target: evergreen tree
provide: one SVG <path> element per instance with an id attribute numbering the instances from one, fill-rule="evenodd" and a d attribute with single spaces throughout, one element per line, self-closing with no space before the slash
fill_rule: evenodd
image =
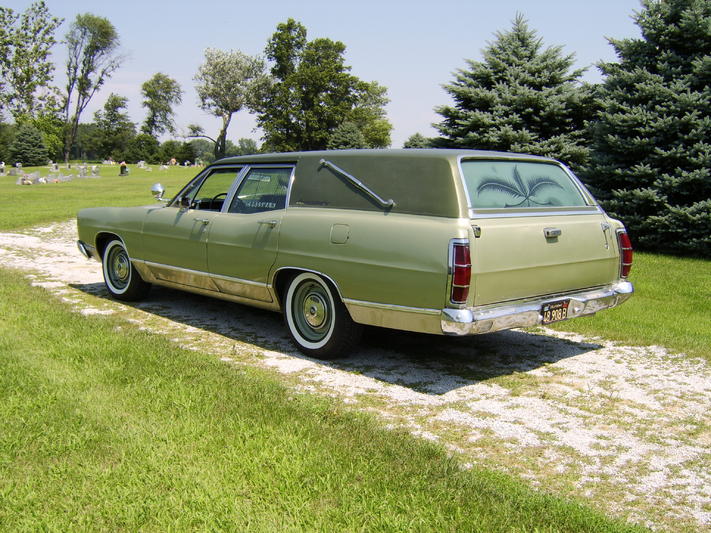
<path id="1" fill-rule="evenodd" d="M 607 77 L 599 93 L 602 106 L 598 120 L 592 127 L 593 150 L 590 167 L 583 176 L 610 213 L 622 219 L 630 231 L 636 246 L 650 250 L 711 256 L 711 87 L 711 4 L 706 0 L 642 0 L 643 9 L 634 16 L 643 38 L 610 40 L 620 62 L 601 63 L 600 68 Z"/>
<path id="2" fill-rule="evenodd" d="M 409 149 L 420 148 L 432 148 L 432 140 L 428 139 L 419 133 L 415 133 L 408 138 L 403 144 L 403 148 Z"/>
<path id="3" fill-rule="evenodd" d="M 356 124 L 352 122 L 344 122 L 333 130 L 329 138 L 327 145 L 327 149 L 331 150 L 344 149 L 363 149 L 368 147 L 364 136 Z"/>
<path id="4" fill-rule="evenodd" d="M 48 157 L 47 150 L 43 142 L 41 134 L 37 129 L 27 124 L 19 127 L 16 137 L 9 149 L 10 155 L 10 161 L 13 163 L 20 163 L 24 166 L 39 166 L 46 165 L 48 161 Z"/>
<path id="5" fill-rule="evenodd" d="M 585 121 L 592 117 L 595 109 L 591 89 L 578 82 L 584 70 L 571 70 L 575 54 L 562 55 L 562 46 L 547 47 L 544 51 L 542 40 L 528 26 L 523 16 L 518 14 L 509 32 L 497 32 L 495 41 L 483 51 L 484 62 L 467 60 L 469 69 L 456 71 L 454 81 L 444 87 L 454 100 L 454 106 L 443 106 L 435 109 L 445 120 L 435 125 L 442 137 L 435 143 L 442 147 L 470 148 L 520 152 L 556 157 L 575 167 L 583 165 L 588 157 L 584 134 Z"/>

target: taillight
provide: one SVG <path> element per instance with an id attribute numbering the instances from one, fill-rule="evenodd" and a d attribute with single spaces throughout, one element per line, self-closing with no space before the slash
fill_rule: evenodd
<path id="1" fill-rule="evenodd" d="M 620 275 L 624 278 L 628 276 L 632 266 L 633 260 L 633 248 L 629 237 L 626 231 L 622 230 L 617 232 L 618 240 L 618 244 L 620 252 Z"/>
<path id="2" fill-rule="evenodd" d="M 451 255 L 450 254 L 451 286 L 450 302 L 454 304 L 465 304 L 468 297 L 471 278 L 471 264 L 469 244 L 466 240 L 461 242 L 453 241 Z"/>

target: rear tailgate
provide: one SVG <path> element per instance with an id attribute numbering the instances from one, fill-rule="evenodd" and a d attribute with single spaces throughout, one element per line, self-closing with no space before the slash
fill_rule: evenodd
<path id="1" fill-rule="evenodd" d="M 612 231 L 603 214 L 596 212 L 588 214 L 513 217 L 484 219 L 478 218 L 471 222 L 481 229 L 480 237 L 473 240 L 471 253 L 474 293 L 473 304 L 477 306 L 506 301 L 559 293 L 608 284 L 619 278 L 619 261 Z"/>
<path id="2" fill-rule="evenodd" d="M 462 175 L 469 201 L 471 223 L 478 235 L 471 244 L 472 280 L 474 287 L 473 305 L 477 306 L 562 293 L 605 285 L 619 279 L 619 262 L 614 234 L 608 219 L 582 184 L 561 164 L 551 159 L 509 156 L 504 158 L 466 159 L 461 162 Z"/>

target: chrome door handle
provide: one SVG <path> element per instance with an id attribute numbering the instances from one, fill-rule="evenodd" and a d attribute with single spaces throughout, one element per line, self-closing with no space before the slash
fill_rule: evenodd
<path id="1" fill-rule="evenodd" d="M 261 225 L 266 225 L 272 228 L 273 228 L 277 225 L 278 221 L 276 220 L 261 220 L 257 223 Z"/>
<path id="2" fill-rule="evenodd" d="M 545 228 L 544 230 L 544 234 L 546 238 L 551 238 L 558 237 L 562 234 L 562 230 L 558 228 Z"/>
<path id="3" fill-rule="evenodd" d="M 204 224 L 202 225 L 206 225 L 209 224 L 210 220 L 209 219 L 199 218 L 194 218 L 195 221 Z"/>

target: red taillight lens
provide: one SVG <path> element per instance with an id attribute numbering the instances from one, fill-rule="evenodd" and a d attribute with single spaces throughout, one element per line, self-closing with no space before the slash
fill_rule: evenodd
<path id="1" fill-rule="evenodd" d="M 633 259 L 633 250 L 630 238 L 625 231 L 620 231 L 618 234 L 618 243 L 620 251 L 620 273 L 621 277 L 627 277 L 632 267 Z"/>
<path id="2" fill-rule="evenodd" d="M 450 299 L 452 303 L 458 304 L 462 304 L 466 303 L 468 296 L 471 277 L 471 264 L 469 243 L 453 243 L 452 264 L 452 283 Z"/>

